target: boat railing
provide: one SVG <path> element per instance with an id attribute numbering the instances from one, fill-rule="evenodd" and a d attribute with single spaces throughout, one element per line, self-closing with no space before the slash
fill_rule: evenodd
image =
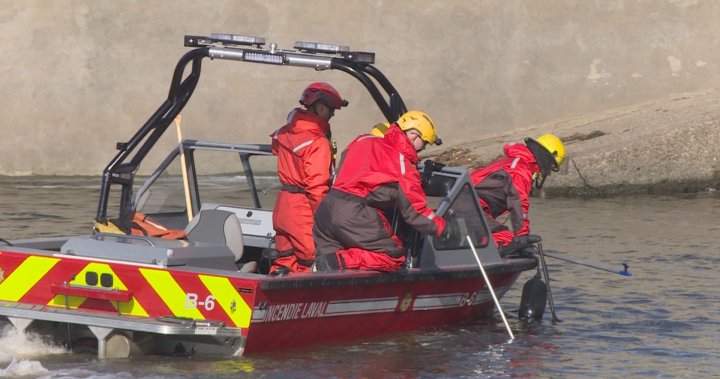
<path id="1" fill-rule="evenodd" d="M 292 50 L 279 49 L 276 43 L 271 43 L 268 49 L 261 48 L 265 43 L 265 38 L 216 33 L 209 36 L 185 36 L 185 46 L 195 48 L 182 56 L 176 65 L 167 98 L 151 116 L 148 120 L 128 141 L 116 144 L 118 152 L 103 171 L 96 221 L 107 225 L 108 219 L 107 209 L 112 185 L 121 186 L 118 217 L 112 222 L 126 233 L 130 230 L 133 213 L 133 185 L 137 171 L 142 161 L 189 101 L 198 83 L 203 59 L 236 61 L 313 69 L 317 71 L 330 70 L 338 70 L 350 75 L 362 83 L 389 122 L 393 122 L 407 109 L 399 93 L 380 70 L 373 66 L 375 54 L 371 52 L 352 51 L 346 46 L 309 42 L 296 42 Z"/>
<path id="2" fill-rule="evenodd" d="M 145 236 L 126 235 L 122 235 L 110 233 L 97 233 L 93 235 L 92 234 L 91 239 L 99 241 L 108 241 L 128 243 L 136 244 L 144 242 L 146 246 L 154 247 L 158 246 L 150 239 L 152 238 Z"/>

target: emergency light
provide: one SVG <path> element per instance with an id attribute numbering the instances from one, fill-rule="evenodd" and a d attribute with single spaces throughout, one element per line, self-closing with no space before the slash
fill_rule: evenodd
<path id="1" fill-rule="evenodd" d="M 311 53 L 322 53 L 339 54 L 345 52 L 349 52 L 350 50 L 348 46 L 331 44 L 327 44 L 314 42 L 295 41 L 294 48 L 300 51 Z"/>

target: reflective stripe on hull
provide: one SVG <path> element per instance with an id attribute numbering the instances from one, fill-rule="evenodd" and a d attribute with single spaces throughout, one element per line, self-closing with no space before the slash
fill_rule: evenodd
<path id="1" fill-rule="evenodd" d="M 197 272 L 130 263 L 55 254 L 0 252 L 0 316 L 94 325 L 159 333 L 206 334 L 216 336 L 241 336 L 231 347 L 246 354 L 320 343 L 329 343 L 460 323 L 483 317 L 495 307 L 478 268 L 470 266 L 457 267 L 452 270 L 412 270 L 394 273 L 354 272 L 327 274 L 310 273 L 278 278 L 230 271 L 212 270 Z M 535 267 L 536 261 L 527 261 L 491 266 L 487 272 L 499 297 L 509 290 L 522 272 Z"/>
<path id="2" fill-rule="evenodd" d="M 256 281 L 240 278 L 210 275 L 143 265 L 78 258 L 61 255 L 35 255 L 10 252 L 0 252 L 0 301 L 14 302 L 52 307 L 59 307 L 84 311 L 143 317 L 172 317 L 219 322 L 232 327 L 247 328 L 250 323 Z M 126 294 L 128 301 L 107 300 L 123 296 L 108 296 L 115 293 Z"/>

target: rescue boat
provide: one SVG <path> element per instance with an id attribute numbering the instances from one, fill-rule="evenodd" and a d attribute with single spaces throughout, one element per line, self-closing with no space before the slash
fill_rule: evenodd
<path id="1" fill-rule="evenodd" d="M 183 140 L 141 185 L 136 185 L 138 166 L 188 102 L 198 82 L 203 58 L 345 72 L 361 81 L 390 123 L 408 109 L 389 80 L 374 65 L 374 54 L 329 44 L 297 42 L 292 50 L 279 50 L 274 42 L 267 49 L 263 38 L 221 34 L 206 36 L 185 36 L 185 45 L 192 48 L 177 63 L 167 99 L 129 141 L 117 144 L 118 152 L 103 171 L 95 228 L 83 236 L 13 241 L 0 248 L 0 315 L 20 330 L 46 335 L 74 350 L 96 347 L 99 358 L 126 357 L 139 354 L 242 355 L 314 344 L 336 343 L 386 334 L 461 324 L 492 316 L 495 305 L 474 254 L 473 247 L 498 298 L 511 289 L 522 272 L 538 268 L 536 257 L 501 257 L 495 246 L 466 169 L 426 163 L 420 167 L 429 204 L 447 220 L 452 233 L 442 238 L 407 231 L 408 263 L 402 270 L 390 273 L 367 271 L 314 272 L 276 277 L 267 275 L 273 252 L 272 206 L 280 185 L 275 177 L 254 173 L 253 167 L 274 167 L 270 145 L 190 140 Z M 113 187 L 119 189 L 117 218 L 107 216 Z M 153 233 L 132 234 L 133 223 L 155 227 Z M 162 238 L 156 230 L 177 231 L 185 238 Z M 226 160 L 233 168 L 220 173 L 213 169 Z"/>

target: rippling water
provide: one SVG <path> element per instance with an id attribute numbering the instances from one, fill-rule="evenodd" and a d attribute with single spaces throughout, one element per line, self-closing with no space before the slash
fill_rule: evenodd
<path id="1" fill-rule="evenodd" d="M 545 249 L 623 269 L 621 263 L 626 262 L 634 276 L 626 277 L 548 258 L 553 296 L 561 323 L 552 324 L 548 308 L 543 322 L 526 324 L 515 318 L 522 285 L 532 275 L 527 272 L 501 301 L 517 339 L 510 342 L 500 318 L 471 325 L 358 341 L 353 344 L 314 347 L 279 353 L 231 359 L 204 359 L 180 357 L 149 357 L 121 360 L 97 360 L 94 356 L 66 353 L 35 339 L 5 330 L 0 338 L 0 377 L 101 378 L 289 377 L 712 377 L 720 376 L 720 280 L 715 270 L 720 264 L 720 194 L 700 194 L 677 197 L 649 197 L 593 200 L 557 199 L 534 199 L 530 215 L 534 232 L 543 236 Z M 87 233 L 97 206 L 97 183 L 49 182 L 0 184 L 0 238 L 13 239 Z"/>

